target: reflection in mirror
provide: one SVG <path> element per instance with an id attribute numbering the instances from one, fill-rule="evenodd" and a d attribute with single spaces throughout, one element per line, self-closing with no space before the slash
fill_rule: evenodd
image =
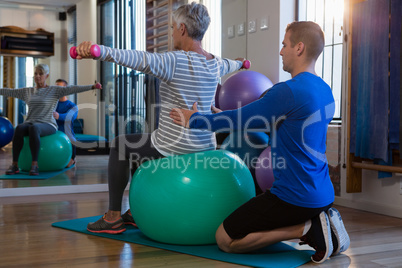
<path id="1" fill-rule="evenodd" d="M 96 151 L 86 155 L 77 155 L 76 160 L 77 163 L 75 167 L 54 177 L 43 180 L 28 177 L 25 179 L 13 179 L 12 176 L 4 177 L 5 172 L 8 168 L 12 161 L 12 142 L 0 148 L 0 197 L 17 195 L 21 195 L 15 189 L 25 189 L 20 192 L 25 192 L 34 193 L 39 188 L 43 187 L 47 189 L 47 194 L 53 194 L 52 188 L 56 189 L 59 186 L 102 185 L 107 184 L 107 166 L 108 154 L 102 151 L 99 155 Z M 1 81 L 0 88 L 21 88 L 34 86 L 34 66 L 40 62 L 44 62 L 49 65 L 51 73 L 52 69 L 48 60 L 29 57 L 22 57 L 0 56 L 1 62 L 3 67 L 1 71 Z M 0 100 L 0 109 L 1 115 L 9 119 L 12 123 L 14 127 L 24 122 L 28 109 L 24 101 L 14 98 L 8 98 L 2 96 Z M 54 85 L 55 81 L 48 79 L 47 84 Z"/>

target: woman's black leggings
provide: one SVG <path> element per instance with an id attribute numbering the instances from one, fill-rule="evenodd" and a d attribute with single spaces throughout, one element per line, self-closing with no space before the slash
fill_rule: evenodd
<path id="1" fill-rule="evenodd" d="M 121 211 L 123 195 L 128 183 L 130 177 L 132 177 L 136 169 L 144 162 L 165 157 L 157 151 L 152 144 L 151 139 L 151 134 L 145 133 L 143 134 L 132 134 L 120 135 L 113 140 L 110 150 L 108 165 L 108 175 L 109 197 L 109 209 L 115 211 Z"/>
<path id="2" fill-rule="evenodd" d="M 13 140 L 13 145 L 12 149 L 13 157 L 13 162 L 18 162 L 19 156 L 24 144 L 24 136 L 29 136 L 29 144 L 31 152 L 32 157 L 32 161 L 38 161 L 38 157 L 40 148 L 40 137 L 47 136 L 56 133 L 56 128 L 51 125 L 47 123 L 34 123 L 26 122 L 18 125 L 15 129 Z"/>

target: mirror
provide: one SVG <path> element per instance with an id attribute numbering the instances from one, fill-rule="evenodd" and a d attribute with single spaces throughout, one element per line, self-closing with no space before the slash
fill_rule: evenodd
<path id="1" fill-rule="evenodd" d="M 108 151 L 104 149 L 104 144 L 100 145 L 101 150 L 88 150 L 88 145 L 83 148 L 84 143 L 77 143 L 76 167 L 48 179 L 35 179 L 34 176 L 24 179 L 0 178 L 0 197 L 39 194 L 69 193 L 99 191 L 99 189 L 107 189 L 107 173 Z M 59 77 L 68 81 L 58 73 L 53 74 L 53 66 L 57 66 L 51 58 L 14 57 L 10 56 L 0 56 L 0 62 L 2 66 L 0 88 L 19 88 L 33 86 L 33 69 L 36 64 L 40 63 L 44 63 L 48 65 L 50 69 L 50 76 L 46 83 L 53 86 Z M 27 108 L 24 101 L 0 96 L 0 106 L 1 116 L 8 118 L 15 125 L 24 122 L 27 111 Z M 10 143 L 0 148 L 0 176 L 4 174 L 12 162 L 12 141 Z M 67 97 L 72 101 L 76 102 L 73 94 Z M 79 111 L 78 118 L 80 118 L 80 112 L 85 113 L 84 109 Z"/>

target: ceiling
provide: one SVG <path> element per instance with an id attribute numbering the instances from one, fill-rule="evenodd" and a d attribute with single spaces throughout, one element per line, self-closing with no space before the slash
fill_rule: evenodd
<path id="1" fill-rule="evenodd" d="M 79 2 L 84 1 L 82 0 L 2 0 L 0 3 L 3 5 L 8 5 L 6 4 L 13 5 L 22 5 L 37 6 L 41 6 L 49 8 L 63 8 L 67 9 L 72 6 L 73 6 Z"/>

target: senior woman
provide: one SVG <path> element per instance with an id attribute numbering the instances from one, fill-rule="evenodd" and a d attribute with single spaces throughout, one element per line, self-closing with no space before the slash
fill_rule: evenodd
<path id="1" fill-rule="evenodd" d="M 59 100 L 62 96 L 87 91 L 91 89 L 102 89 L 101 84 L 97 83 L 93 85 L 59 87 L 61 86 L 48 86 L 45 81 L 49 76 L 49 67 L 45 64 L 37 64 L 34 69 L 34 77 L 35 87 L 15 89 L 4 88 L 0 89 L 0 95 L 17 98 L 25 101 L 28 106 L 28 112 L 25 122 L 16 126 L 13 138 L 12 157 L 12 163 L 6 173 L 8 175 L 19 174 L 18 159 L 24 143 L 24 136 L 29 136 L 29 145 L 32 156 L 32 163 L 29 175 L 39 175 L 38 159 L 40 146 L 40 137 L 51 135 L 57 131 L 57 124 L 53 116 L 53 113 Z"/>
<path id="2" fill-rule="evenodd" d="M 172 107 L 190 108 L 194 102 L 197 102 L 201 110 L 206 113 L 211 113 L 211 106 L 214 101 L 215 93 L 220 77 L 240 69 L 245 59 L 237 60 L 223 59 L 209 53 L 202 48 L 201 42 L 210 22 L 210 18 L 205 5 L 194 3 L 181 6 L 173 12 L 172 34 L 175 51 L 163 53 L 150 53 L 142 51 L 116 49 L 100 45 L 100 55 L 96 60 L 112 62 L 155 76 L 161 80 L 159 92 L 161 102 L 160 107 L 158 129 L 150 133 L 120 135 L 113 140 L 110 153 L 108 168 L 109 200 L 109 209 L 105 215 L 94 223 L 88 224 L 87 229 L 91 232 L 117 234 L 126 230 L 125 224 L 136 225 L 130 211 L 121 215 L 122 200 L 124 191 L 132 174 L 141 163 L 147 160 L 161 158 L 167 156 L 185 154 L 216 149 L 216 140 L 213 132 L 186 129 L 173 123 L 168 116 Z M 77 59 L 92 58 L 91 51 L 92 42 L 87 41 L 82 43 L 76 48 L 77 54 Z"/>

